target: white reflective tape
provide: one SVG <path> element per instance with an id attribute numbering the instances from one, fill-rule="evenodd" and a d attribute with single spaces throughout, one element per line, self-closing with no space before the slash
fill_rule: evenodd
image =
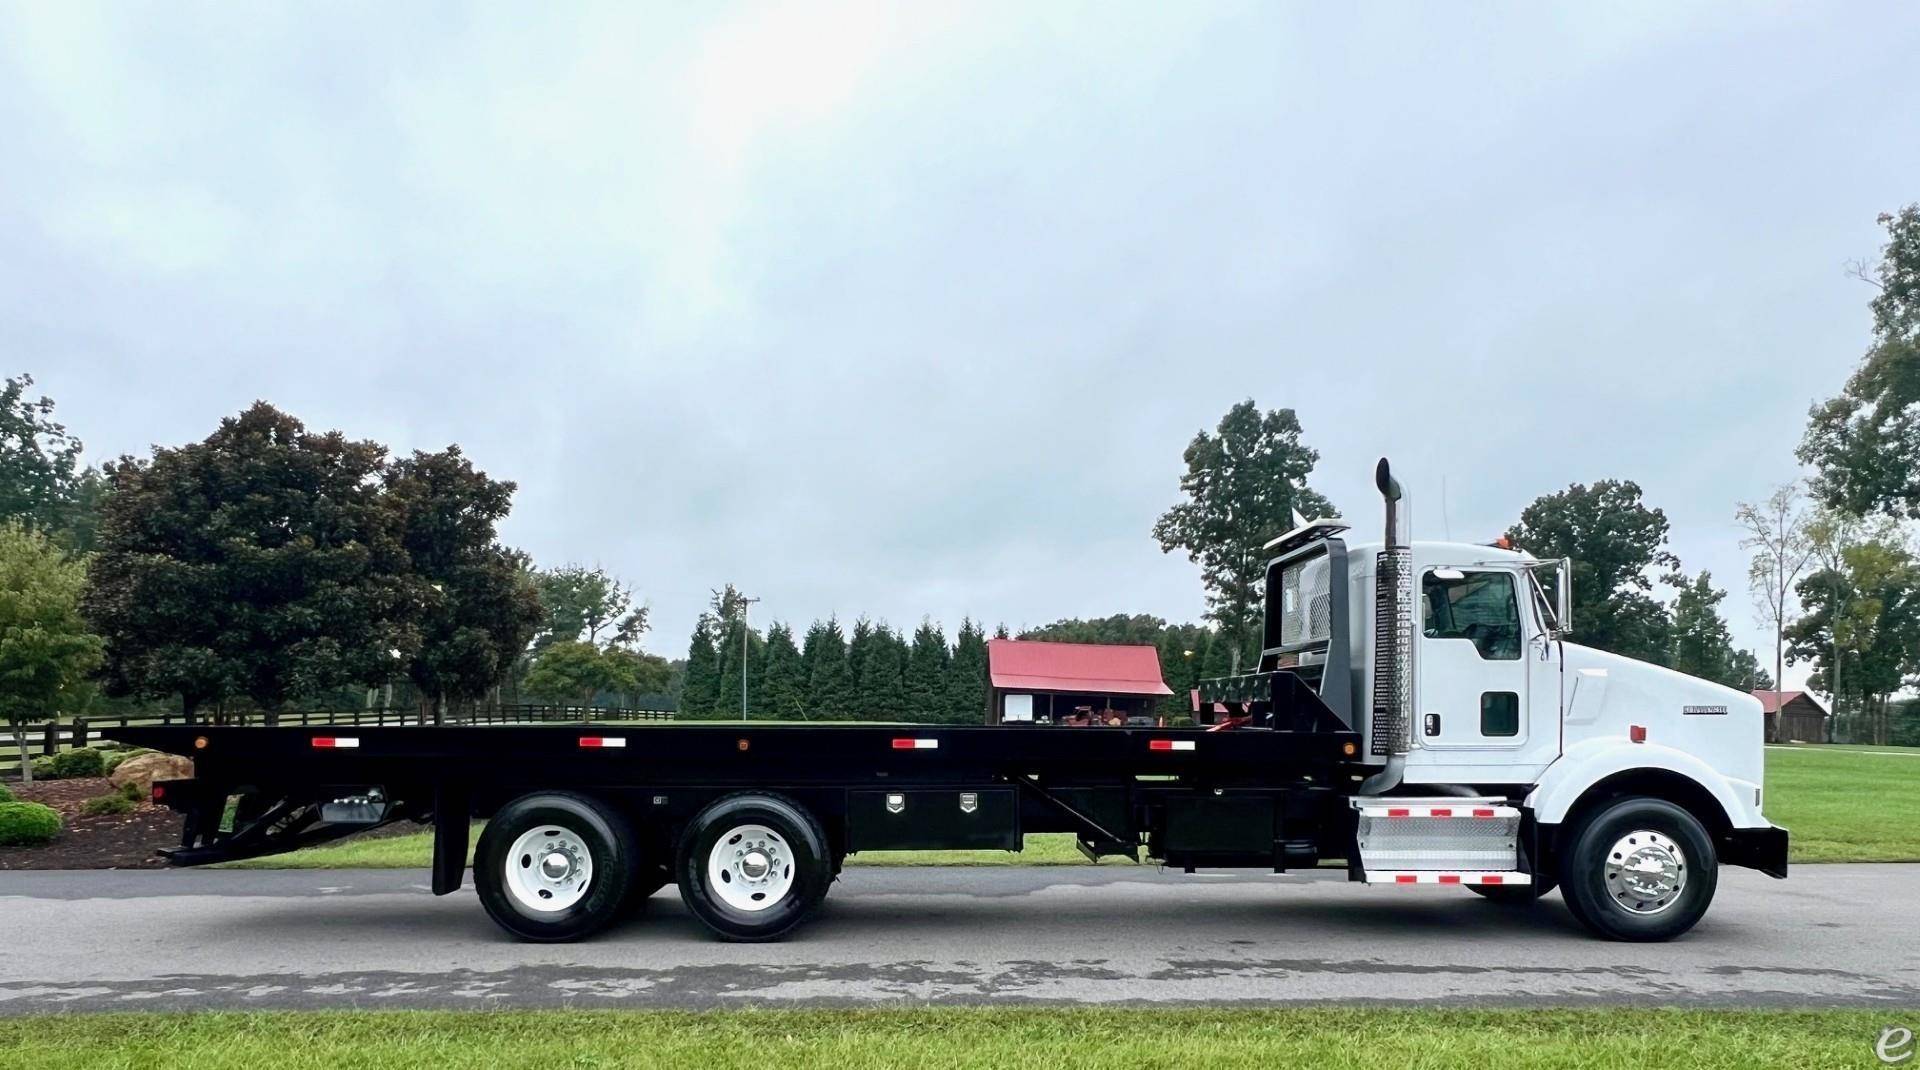
<path id="1" fill-rule="evenodd" d="M 313 737 L 311 746 L 321 749 L 343 749 L 359 747 L 361 741 L 356 737 Z"/>
<path id="2" fill-rule="evenodd" d="M 624 748 L 627 744 L 627 740 L 623 737 L 581 737 L 578 744 L 583 748 Z"/>

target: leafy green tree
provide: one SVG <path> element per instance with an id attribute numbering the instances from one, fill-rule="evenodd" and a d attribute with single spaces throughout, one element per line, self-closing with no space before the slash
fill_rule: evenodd
<path id="1" fill-rule="evenodd" d="M 1824 567 L 1801 581 L 1798 591 L 1805 613 L 1789 632 L 1790 656 L 1815 663 L 1810 685 L 1835 696 L 1836 716 L 1846 722 L 1846 730 L 1864 742 L 1887 745 L 1892 737 L 1892 697 L 1911 683 L 1920 669 L 1920 565 L 1909 550 L 1890 538 L 1870 537 L 1842 545 L 1831 568 Z"/>
<path id="2" fill-rule="evenodd" d="M 625 652 L 605 651 L 590 642 L 562 640 L 547 645 L 537 657 L 523 684 L 528 693 L 568 703 L 590 705 L 600 692 L 633 692 L 639 688 L 635 665 Z"/>
<path id="3" fill-rule="evenodd" d="M 79 611 L 79 597 L 85 581 L 85 566 L 53 544 L 45 534 L 26 527 L 16 519 L 0 523 L 0 714 L 15 727 L 23 778 L 30 783 L 33 774 L 22 727 L 31 720 L 52 718 L 56 714 L 78 712 L 89 694 L 87 676 L 100 660 L 102 641 L 88 630 Z"/>
<path id="4" fill-rule="evenodd" d="M 535 573 L 534 582 L 547 618 L 533 641 L 535 653 L 549 643 L 572 640 L 623 646 L 635 645 L 648 626 L 648 607 L 633 607 L 631 588 L 602 568 L 571 565 Z"/>
<path id="5" fill-rule="evenodd" d="M 1145 614 L 1129 615 L 1117 614 L 1109 617 L 1087 620 L 1075 618 L 1063 619 L 1042 627 L 1023 631 L 1019 637 L 1023 640 L 1125 645 L 1151 645 L 1157 643 L 1168 627 L 1165 619 Z"/>
<path id="6" fill-rule="evenodd" d="M 663 657 L 624 647 L 608 646 L 601 648 L 601 657 L 610 663 L 609 673 L 616 675 L 618 686 L 604 689 L 614 693 L 622 706 L 632 707 L 640 696 L 658 695 L 668 693 L 673 675 L 672 664 Z"/>
<path id="7" fill-rule="evenodd" d="M 1909 205 L 1897 213 L 1882 214 L 1878 220 L 1888 233 L 1878 266 L 1858 266 L 1855 273 L 1878 290 L 1871 303 L 1874 343 L 1840 395 L 1814 407 L 1797 456 L 1817 469 L 1811 488 L 1827 507 L 1858 515 L 1877 511 L 1911 519 L 1920 518 L 1920 205 Z"/>
<path id="8" fill-rule="evenodd" d="M 806 720 L 809 713 L 806 700 L 806 683 L 799 649 L 795 645 L 791 628 L 786 623 L 776 622 L 769 626 L 766 639 L 760 698 L 756 705 L 764 711 L 764 715 L 783 720 Z"/>
<path id="9" fill-rule="evenodd" d="M 109 467 L 110 484 L 81 610 L 105 643 L 104 681 L 110 695 L 179 695 L 189 716 L 206 704 L 242 694 L 270 712 L 295 696 L 384 680 L 403 668 L 420 646 L 415 599 L 396 511 L 382 498 L 383 449 L 374 443 L 349 440 L 337 432 L 314 433 L 286 414 L 261 401 L 223 424 L 202 443 L 156 449 L 150 461 L 126 460 Z"/>
<path id="10" fill-rule="evenodd" d="M 398 517 L 400 542 L 407 556 L 420 640 L 405 669 L 422 700 L 422 719 L 440 723 L 447 700 L 480 699 L 503 679 L 548 614 L 534 585 L 527 580 L 521 557 L 498 543 L 495 526 L 509 512 L 514 484 L 494 480 L 477 471 L 456 446 L 437 453 L 417 452 L 388 466 L 385 479 L 387 498 Z"/>
<path id="11" fill-rule="evenodd" d="M 1570 557 L 1573 562 L 1573 623 L 1576 638 L 1584 645 L 1659 664 L 1666 661 L 1671 625 L 1666 608 L 1650 595 L 1653 585 L 1648 574 L 1658 568 L 1671 573 L 1680 563 L 1665 547 L 1669 526 L 1664 511 L 1645 506 L 1641 489 L 1635 482 L 1609 479 L 1538 498 L 1523 511 L 1520 522 L 1506 534 L 1514 544 L 1543 559 Z"/>
<path id="12" fill-rule="evenodd" d="M 964 618 L 957 634 L 948 678 L 947 721 L 958 724 L 983 723 L 986 715 L 989 680 L 989 665 L 986 637 L 980 625 L 969 618 Z"/>
<path id="13" fill-rule="evenodd" d="M 855 687 L 848 663 L 847 642 L 836 619 L 830 616 L 826 621 L 816 621 L 807 631 L 802 652 L 802 666 L 807 684 L 807 705 L 812 716 L 829 719 L 850 719 L 855 703 Z"/>
<path id="14" fill-rule="evenodd" d="M 35 381 L 29 374 L 6 378 L 0 388 L 0 520 L 17 520 L 58 538 L 68 548 L 87 549 L 99 499 L 100 477 L 96 471 L 81 467 L 82 443 L 54 418 L 54 402 L 47 397 L 31 398 L 27 393 Z"/>
<path id="15" fill-rule="evenodd" d="M 1301 441 L 1302 427 L 1291 408 L 1262 413 L 1251 398 L 1233 407 L 1221 420 L 1215 433 L 1199 432 L 1186 449 L 1181 501 L 1161 516 L 1152 530 L 1165 553 L 1183 549 L 1200 567 L 1208 598 L 1209 614 L 1237 648 L 1248 648 L 1257 643 L 1267 556 L 1261 547 L 1266 541 L 1292 528 L 1295 511 L 1310 518 L 1331 514 L 1331 504 L 1306 484 L 1319 455 Z"/>
<path id="16" fill-rule="evenodd" d="M 1712 587 L 1710 572 L 1703 571 L 1693 580 L 1682 584 L 1672 610 L 1671 643 L 1668 665 L 1675 670 L 1741 690 L 1751 690 L 1759 686 L 1757 660 L 1751 651 L 1734 649 L 1727 625 L 1718 612 L 1718 606 L 1726 597 L 1725 592 Z"/>
<path id="17" fill-rule="evenodd" d="M 951 654 L 942 629 L 929 619 L 924 619 L 913 635 L 903 677 L 906 713 L 913 719 L 940 722 L 948 720 L 949 715 L 947 679 L 951 663 Z"/>

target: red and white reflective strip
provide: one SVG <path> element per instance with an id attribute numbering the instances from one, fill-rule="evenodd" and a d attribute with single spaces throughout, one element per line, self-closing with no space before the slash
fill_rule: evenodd
<path id="1" fill-rule="evenodd" d="M 1362 815 L 1371 818 L 1432 818 L 1497 819 L 1518 817 L 1518 810 L 1512 807 L 1496 806 L 1450 806 L 1429 804 L 1390 807 L 1370 806 L 1361 808 Z"/>
<path id="2" fill-rule="evenodd" d="M 1149 750 L 1154 751 L 1193 751 L 1197 748 L 1194 740 L 1177 740 L 1155 739 L 1149 741 Z"/>
<path id="3" fill-rule="evenodd" d="M 623 748 L 628 744 L 625 737 L 606 737 L 584 736 L 579 738 L 579 747 L 590 749 L 613 748 Z"/>
<path id="4" fill-rule="evenodd" d="M 1382 872 L 1368 871 L 1364 881 L 1369 884 L 1392 884 L 1493 885 L 1532 885 L 1531 875 L 1519 872 L 1487 872 L 1391 871 Z"/>
<path id="5" fill-rule="evenodd" d="M 892 740 L 892 749 L 899 750 L 926 750 L 937 749 L 939 745 L 938 739 L 930 738 L 896 738 Z"/>
<path id="6" fill-rule="evenodd" d="M 356 737 L 311 737 L 311 746 L 318 749 L 342 749 L 359 748 L 360 740 Z"/>

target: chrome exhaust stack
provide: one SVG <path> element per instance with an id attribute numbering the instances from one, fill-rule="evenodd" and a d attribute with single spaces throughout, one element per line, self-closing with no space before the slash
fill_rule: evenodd
<path id="1" fill-rule="evenodd" d="M 1376 559 L 1372 640 L 1373 648 L 1368 750 L 1370 757 L 1389 759 L 1385 768 L 1361 786 L 1364 794 L 1376 794 L 1398 785 L 1411 741 L 1414 693 L 1414 635 L 1413 572 L 1410 527 L 1401 514 L 1405 511 L 1403 490 L 1392 473 L 1386 457 L 1377 463 L 1375 481 L 1383 500 L 1385 515 L 1383 546 Z"/>

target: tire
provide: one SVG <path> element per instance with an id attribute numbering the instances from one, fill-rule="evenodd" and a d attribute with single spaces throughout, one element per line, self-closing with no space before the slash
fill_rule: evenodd
<path id="1" fill-rule="evenodd" d="M 1561 854 L 1560 885 L 1569 910 L 1592 932 L 1612 940 L 1643 942 L 1670 940 L 1690 930 L 1709 908 L 1717 883 L 1717 856 L 1710 836 L 1697 818 L 1677 805 L 1653 798 L 1631 797 L 1614 801 L 1577 824 Z"/>
<path id="2" fill-rule="evenodd" d="M 781 938 L 808 917 L 824 897 L 833 875 L 827 841 L 817 821 L 795 801 L 774 794 L 744 793 L 720 798 L 698 814 L 682 835 L 674 874 L 688 910 L 720 938 L 740 942 L 762 942 Z"/>
<path id="3" fill-rule="evenodd" d="M 569 793 L 534 793 L 512 801 L 493 814 L 479 838 L 474 861 L 474 879 L 481 903 L 495 923 L 518 939 L 531 942 L 568 942 L 592 935 L 619 917 L 628 902 L 639 857 L 630 827 L 619 813 L 594 800 Z"/>
<path id="4" fill-rule="evenodd" d="M 1536 874 L 1533 883 L 1526 885 L 1467 885 L 1470 891 L 1492 902 L 1517 905 L 1530 904 L 1547 895 L 1556 887 L 1557 881 L 1554 877 Z"/>

